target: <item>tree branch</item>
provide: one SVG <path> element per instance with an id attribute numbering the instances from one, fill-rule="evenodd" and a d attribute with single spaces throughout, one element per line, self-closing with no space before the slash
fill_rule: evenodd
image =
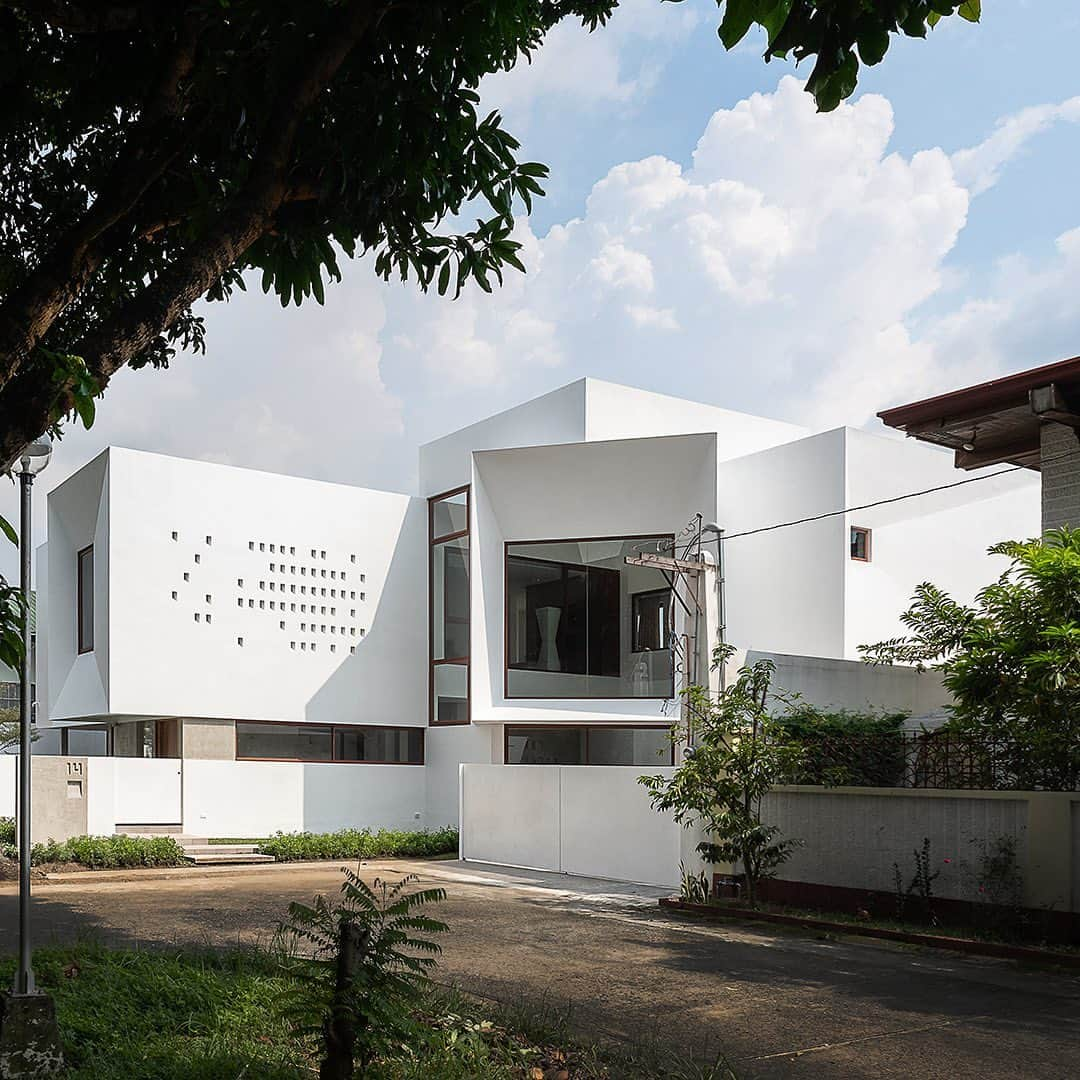
<path id="1" fill-rule="evenodd" d="M 11 293 L 0 307 L 0 389 L 8 382 L 69 304 L 80 294 L 106 257 L 104 234 L 130 213 L 151 185 L 158 180 L 182 148 L 185 133 L 177 121 L 180 113 L 180 85 L 194 67 L 199 28 L 193 15 L 188 14 L 178 27 L 176 40 L 165 59 L 145 111 L 133 127 L 127 141 L 130 152 L 119 159 L 103 189 L 84 216 L 61 237 L 23 284 Z"/>

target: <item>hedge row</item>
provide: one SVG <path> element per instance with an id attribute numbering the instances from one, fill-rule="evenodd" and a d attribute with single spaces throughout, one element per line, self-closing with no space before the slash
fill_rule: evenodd
<path id="1" fill-rule="evenodd" d="M 119 835 L 115 836 L 77 837 L 61 842 L 51 841 L 31 847 L 31 864 L 38 865 L 57 863 L 71 863 L 93 869 L 178 866 L 185 863 L 183 849 L 170 837 L 137 838 Z M 0 843 L 0 852 L 10 858 L 17 858 L 17 851 L 11 843 Z"/>
<path id="2" fill-rule="evenodd" d="M 440 829 L 417 831 L 346 829 L 331 833 L 278 833 L 259 844 L 258 852 L 274 856 L 279 861 L 331 859 L 363 859 L 398 856 L 413 857 L 425 857 L 458 852 L 458 831 L 450 827 Z"/>

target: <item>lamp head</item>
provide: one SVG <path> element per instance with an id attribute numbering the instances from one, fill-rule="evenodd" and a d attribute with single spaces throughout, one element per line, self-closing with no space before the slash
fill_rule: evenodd
<path id="1" fill-rule="evenodd" d="M 716 522 L 711 522 L 704 525 L 702 529 L 703 533 L 709 533 L 719 535 L 724 531 Z"/>
<path id="2" fill-rule="evenodd" d="M 25 446 L 19 456 L 19 473 L 35 476 L 44 470 L 51 458 L 52 444 L 48 436 L 44 436 Z"/>

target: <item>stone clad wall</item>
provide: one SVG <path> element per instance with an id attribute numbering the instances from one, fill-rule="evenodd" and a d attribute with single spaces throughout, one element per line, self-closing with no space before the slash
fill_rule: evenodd
<path id="1" fill-rule="evenodd" d="M 1042 512 L 1042 524 L 1044 531 L 1069 525 L 1080 529 L 1080 440 L 1072 428 L 1056 423 L 1045 423 L 1041 430 Z"/>

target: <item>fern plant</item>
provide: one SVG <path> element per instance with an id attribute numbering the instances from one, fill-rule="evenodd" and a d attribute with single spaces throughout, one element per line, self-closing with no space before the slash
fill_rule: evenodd
<path id="1" fill-rule="evenodd" d="M 319 894 L 311 906 L 295 902 L 289 905 L 288 918 L 279 925 L 279 942 L 286 949 L 286 964 L 297 989 L 282 1002 L 283 1012 L 300 1032 L 322 1036 L 325 1052 L 320 1074 L 321 1080 L 349 1080 L 357 1066 L 362 1077 L 380 1052 L 417 1034 L 411 1012 L 441 949 L 430 937 L 450 930 L 446 924 L 421 913 L 420 909 L 445 900 L 444 888 L 410 889 L 419 879 L 410 874 L 395 882 L 376 880 L 371 887 L 353 869 L 345 868 L 340 901 L 334 902 Z"/>

